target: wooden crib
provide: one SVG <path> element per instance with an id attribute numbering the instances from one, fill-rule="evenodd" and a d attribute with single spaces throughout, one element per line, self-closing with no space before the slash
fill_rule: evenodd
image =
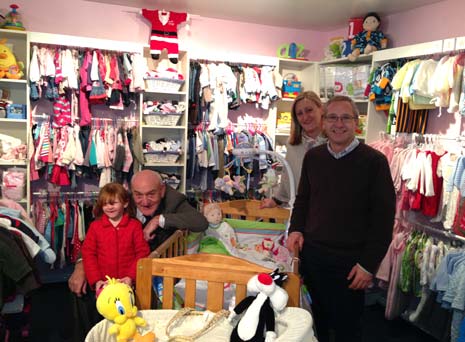
<path id="1" fill-rule="evenodd" d="M 260 201 L 256 200 L 234 200 L 218 203 L 222 210 L 225 217 L 229 218 L 256 221 L 284 223 L 289 220 L 290 210 L 281 207 L 273 208 L 260 209 Z M 174 234 L 149 255 L 152 258 L 170 258 L 187 254 L 187 241 L 186 239 L 188 231 L 184 230 L 177 230 Z M 296 248 L 293 253 L 292 268 L 293 272 L 298 274 L 299 266 L 299 260 L 298 249 Z"/>

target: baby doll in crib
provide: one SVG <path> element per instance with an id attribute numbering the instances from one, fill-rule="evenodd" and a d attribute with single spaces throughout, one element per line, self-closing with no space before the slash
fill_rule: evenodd
<path id="1" fill-rule="evenodd" d="M 235 231 L 227 222 L 223 221 L 223 216 L 222 211 L 219 205 L 215 203 L 205 204 L 204 211 L 204 215 L 209 223 L 209 227 L 205 232 L 205 236 L 200 243 L 203 250 L 208 249 L 216 253 L 233 255 L 237 255 L 237 239 Z"/>

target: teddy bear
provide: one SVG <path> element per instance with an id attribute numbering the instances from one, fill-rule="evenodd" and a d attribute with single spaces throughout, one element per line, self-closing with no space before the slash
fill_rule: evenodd
<path id="1" fill-rule="evenodd" d="M 352 52 L 348 56 L 349 61 L 355 61 L 360 54 L 368 54 L 375 51 L 386 48 L 387 44 L 387 40 L 383 33 L 377 29 L 381 22 L 380 18 L 377 13 L 373 12 L 369 12 L 364 18 L 363 25 L 363 31 L 354 36 L 352 40 Z"/>

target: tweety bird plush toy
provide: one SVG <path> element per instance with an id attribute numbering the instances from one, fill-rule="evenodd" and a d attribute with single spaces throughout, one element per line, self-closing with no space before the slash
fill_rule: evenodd
<path id="1" fill-rule="evenodd" d="M 105 318 L 114 322 L 114 325 L 109 328 L 108 333 L 111 335 L 116 335 L 116 341 L 121 342 L 136 341 L 141 337 L 137 332 L 137 327 L 142 327 L 146 325 L 146 321 L 141 317 L 137 316 L 138 309 L 135 305 L 135 297 L 132 288 L 126 284 L 122 283 L 115 279 L 107 276 L 108 282 L 98 296 L 96 304 L 98 312 Z"/>

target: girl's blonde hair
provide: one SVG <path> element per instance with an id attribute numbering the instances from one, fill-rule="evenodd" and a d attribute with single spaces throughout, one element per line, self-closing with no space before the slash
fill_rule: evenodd
<path id="1" fill-rule="evenodd" d="M 93 211 L 96 218 L 103 216 L 103 206 L 108 203 L 114 203 L 115 201 L 119 201 L 124 204 L 130 204 L 130 197 L 129 193 L 121 184 L 112 182 L 107 184 L 100 190 L 98 198 L 95 206 Z M 125 213 L 127 213 L 134 218 L 135 214 L 133 206 L 129 205 L 125 209 Z"/>
<path id="2" fill-rule="evenodd" d="M 299 145 L 302 141 L 302 136 L 303 130 L 297 119 L 296 108 L 297 103 L 304 99 L 312 101 L 318 108 L 323 109 L 323 104 L 320 98 L 315 92 L 311 91 L 305 91 L 297 96 L 294 101 L 292 105 L 291 114 L 292 119 L 291 130 L 289 140 L 290 145 Z"/>

